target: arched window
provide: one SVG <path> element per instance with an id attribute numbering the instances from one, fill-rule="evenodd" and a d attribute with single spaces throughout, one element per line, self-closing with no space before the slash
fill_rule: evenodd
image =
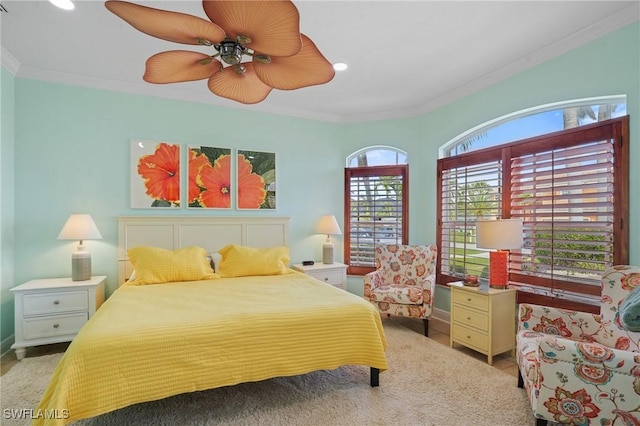
<path id="1" fill-rule="evenodd" d="M 518 218 L 523 220 L 524 242 L 522 249 L 511 251 L 508 267 L 510 283 L 519 288 L 518 300 L 590 311 L 590 306 L 578 306 L 577 302 L 597 303 L 600 293 L 600 276 L 606 267 L 628 263 L 628 203 L 629 121 L 626 112 L 626 96 L 614 96 L 553 104 L 514 113 L 491 121 L 466 132 L 443 145 L 438 163 L 438 209 L 437 242 L 440 252 L 438 283 L 462 279 L 467 274 L 481 276 L 481 282 L 488 282 L 488 252 L 475 246 L 475 224 L 478 219 L 497 219 Z"/>
<path id="2" fill-rule="evenodd" d="M 378 146 L 365 147 L 351 154 L 347 157 L 346 164 L 347 167 L 362 167 L 369 166 L 392 165 L 396 165 L 407 164 L 407 153 L 399 149 L 393 147 L 380 145 Z"/>
<path id="3" fill-rule="evenodd" d="M 440 149 L 440 157 L 449 157 L 476 150 L 563 130 L 627 115 L 626 100 L 626 95 L 595 97 L 547 104 L 514 112 L 481 124 L 457 136 L 443 145 Z"/>
<path id="4" fill-rule="evenodd" d="M 408 239 L 408 168 L 406 152 L 389 146 L 372 146 L 364 148 L 349 155 L 346 160 L 345 177 L 344 223 L 345 231 L 345 262 L 348 266 L 348 273 L 352 275 L 361 275 L 374 270 L 374 249 L 377 244 L 406 244 Z"/>

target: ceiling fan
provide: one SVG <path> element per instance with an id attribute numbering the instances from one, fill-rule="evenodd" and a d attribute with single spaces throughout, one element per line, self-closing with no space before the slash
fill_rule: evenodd
<path id="1" fill-rule="evenodd" d="M 186 50 L 170 50 L 151 56 L 146 62 L 146 69 L 143 78 L 147 82 L 161 84 L 208 79 L 208 88 L 216 95 L 246 104 L 253 104 L 263 101 L 273 89 L 290 90 L 327 83 L 335 76 L 335 70 L 310 39 L 299 31 L 299 12 L 291 0 L 203 0 L 203 8 L 209 20 L 178 12 L 162 10 L 123 1 L 110 0 L 105 2 L 106 8 L 135 28 L 149 35 L 172 42 L 211 47 L 217 52 L 212 55 Z"/>

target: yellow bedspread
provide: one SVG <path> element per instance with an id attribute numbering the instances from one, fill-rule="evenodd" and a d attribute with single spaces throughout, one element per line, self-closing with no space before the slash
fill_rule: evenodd
<path id="1" fill-rule="evenodd" d="M 94 416 L 137 403 L 160 399 L 177 394 L 282 376 L 294 375 L 346 365 L 362 365 L 386 370 L 387 366 L 385 355 L 386 341 L 379 314 L 373 306 L 359 297 L 296 272 L 287 275 L 235 278 L 141 286 L 122 286 L 110 297 L 76 336 L 59 363 L 38 407 L 39 412 L 69 413 L 68 419 L 37 418 L 33 424 L 65 424 L 71 421 Z"/>

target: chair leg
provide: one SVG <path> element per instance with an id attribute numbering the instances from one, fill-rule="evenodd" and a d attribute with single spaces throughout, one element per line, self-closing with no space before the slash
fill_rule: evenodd
<path id="1" fill-rule="evenodd" d="M 425 318 L 424 320 L 423 318 L 424 328 L 424 333 L 425 337 L 428 337 L 428 328 L 429 320 Z"/>
<path id="2" fill-rule="evenodd" d="M 518 378 L 517 387 L 519 388 L 523 388 L 524 386 L 524 381 L 522 375 L 522 374 L 519 369 L 518 372 Z"/>

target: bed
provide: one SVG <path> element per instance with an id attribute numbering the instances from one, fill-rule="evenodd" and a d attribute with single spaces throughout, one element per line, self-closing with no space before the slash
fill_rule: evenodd
<path id="1" fill-rule="evenodd" d="M 371 386 L 378 386 L 378 372 L 387 369 L 385 337 L 379 314 L 373 306 L 359 297 L 282 266 L 277 266 L 282 273 L 262 275 L 261 271 L 275 263 L 265 253 L 288 262 L 288 223 L 288 218 L 193 218 L 119 217 L 119 287 L 80 331 L 63 356 L 41 400 L 37 412 L 58 414 L 37 418 L 34 424 L 60 424 L 95 416 L 134 404 L 168 397 L 173 395 L 277 377 L 304 374 L 312 371 L 333 369 L 346 365 L 361 365 L 371 368 Z M 131 260 L 137 261 L 136 274 L 144 269 L 137 256 L 140 246 L 181 252 L 198 248 L 205 253 L 224 252 L 219 271 L 202 279 L 136 286 L 137 277 L 128 282 L 134 269 Z M 247 262 L 245 256 L 236 271 L 255 271 L 237 277 L 229 271 L 239 252 L 243 257 L 248 252 L 256 261 Z"/>

